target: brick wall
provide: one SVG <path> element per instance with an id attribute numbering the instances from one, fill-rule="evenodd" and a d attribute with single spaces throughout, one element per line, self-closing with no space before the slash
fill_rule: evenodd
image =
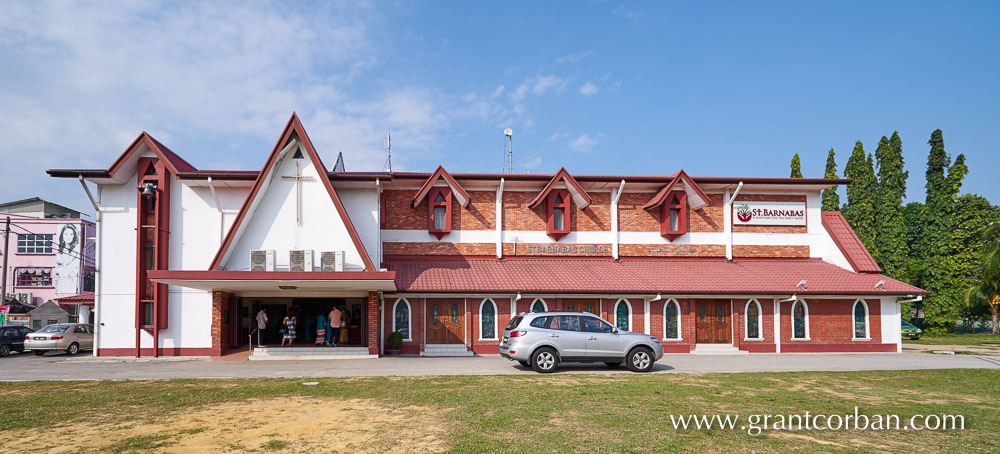
<path id="1" fill-rule="evenodd" d="M 876 299 L 865 300 L 869 310 L 869 335 L 872 340 L 853 340 L 854 321 L 852 312 L 855 299 L 807 299 L 809 335 L 810 340 L 792 340 L 792 302 L 781 302 L 781 352 L 859 351 L 896 351 L 896 344 L 881 344 L 880 302 Z"/>
<path id="2" fill-rule="evenodd" d="M 367 300 L 367 332 L 366 341 L 370 354 L 376 355 L 380 353 L 378 348 L 379 344 L 379 296 L 378 292 L 370 291 Z"/>
<path id="3" fill-rule="evenodd" d="M 234 295 L 228 292 L 216 290 L 211 294 L 213 295 L 212 314 L 212 329 L 211 334 L 213 351 L 218 351 L 220 354 L 228 349 L 228 344 L 230 324 L 226 322 L 224 312 L 230 308 Z"/>
<path id="4" fill-rule="evenodd" d="M 481 304 L 485 298 L 475 297 L 471 297 L 467 299 L 466 308 L 469 322 L 467 324 L 468 333 L 467 338 L 467 345 L 471 345 L 471 350 L 478 354 L 499 354 L 499 338 L 502 337 L 504 328 L 511 318 L 510 313 L 510 298 L 489 298 L 496 303 L 496 320 L 495 318 L 497 340 L 480 340 L 481 330 Z"/>

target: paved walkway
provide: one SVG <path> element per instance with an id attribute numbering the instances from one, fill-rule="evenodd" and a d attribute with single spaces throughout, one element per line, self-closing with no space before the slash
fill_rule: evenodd
<path id="1" fill-rule="evenodd" d="M 498 356 L 484 356 L 465 358 L 390 357 L 377 359 L 313 361 L 210 361 L 204 358 L 118 359 L 83 356 L 71 357 L 51 353 L 42 357 L 26 354 L 13 354 L 6 358 L 0 358 L 0 381 L 61 380 L 120 380 L 213 378 L 401 376 L 536 374 L 530 370 Z M 1000 356 L 940 355 L 914 353 L 882 354 L 757 354 L 734 356 L 701 356 L 685 354 L 668 354 L 654 366 L 654 373 L 721 373 L 811 371 L 848 371 L 974 368 L 1000 369 Z M 603 365 L 583 364 L 566 364 L 559 373 L 567 374 L 608 374 L 631 373 L 625 368 L 609 369 Z"/>

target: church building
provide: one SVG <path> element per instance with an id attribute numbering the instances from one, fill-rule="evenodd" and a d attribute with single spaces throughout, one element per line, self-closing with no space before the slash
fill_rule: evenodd
<path id="1" fill-rule="evenodd" d="M 433 172 L 347 172 L 340 158 L 332 169 L 325 166 L 294 113 L 259 171 L 199 170 L 144 131 L 107 169 L 52 169 L 50 176 L 79 179 L 96 209 L 95 354 L 99 356 L 216 356 L 257 341 L 257 316 L 262 310 L 268 320 L 252 359 L 265 359 L 293 351 L 296 357 L 323 356 L 377 357 L 386 353 L 389 334 L 402 334 L 401 354 L 434 356 L 497 355 L 504 325 L 517 314 L 528 311 L 586 311 L 599 315 L 621 329 L 657 336 L 667 353 L 901 352 L 900 302 L 921 297 L 926 291 L 886 277 L 840 213 L 821 211 L 821 190 L 851 181 L 831 179 L 690 176 L 682 170 L 662 169 L 655 175 L 573 175 L 563 168 L 552 174 L 450 173 L 440 166 Z M 316 326 L 335 305 L 342 310 L 346 324 L 329 348 Z M 283 317 L 296 316 L 293 347 L 279 347 Z"/>

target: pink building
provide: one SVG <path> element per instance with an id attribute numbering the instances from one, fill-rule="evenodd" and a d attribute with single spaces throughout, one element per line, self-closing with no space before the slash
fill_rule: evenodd
<path id="1" fill-rule="evenodd" d="M 94 292 L 94 223 L 81 218 L 80 212 L 37 198 L 32 198 L 18 201 L 0 204 L 0 224 L 10 218 L 10 233 L 6 247 L 0 251 L 8 251 L 6 275 L 7 296 L 35 306 L 53 300 L 82 322 L 90 322 L 93 303 L 87 304 L 86 298 L 67 298 Z M 65 298 L 68 302 L 59 301 Z"/>

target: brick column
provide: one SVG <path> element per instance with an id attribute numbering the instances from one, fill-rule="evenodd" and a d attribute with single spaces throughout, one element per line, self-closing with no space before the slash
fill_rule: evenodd
<path id="1" fill-rule="evenodd" d="M 226 348 L 228 341 L 228 324 L 224 324 L 224 316 L 223 311 L 229 310 L 230 305 L 233 297 L 233 293 L 217 290 L 213 290 L 212 307 L 212 325 L 211 329 L 212 345 L 211 347 L 213 356 L 219 356 Z"/>
<path id="2" fill-rule="evenodd" d="M 379 324 L 379 299 L 378 292 L 374 291 L 370 291 L 367 300 L 367 329 L 368 333 L 367 338 L 369 353 L 375 355 L 379 354 L 379 337 L 381 332 Z"/>

